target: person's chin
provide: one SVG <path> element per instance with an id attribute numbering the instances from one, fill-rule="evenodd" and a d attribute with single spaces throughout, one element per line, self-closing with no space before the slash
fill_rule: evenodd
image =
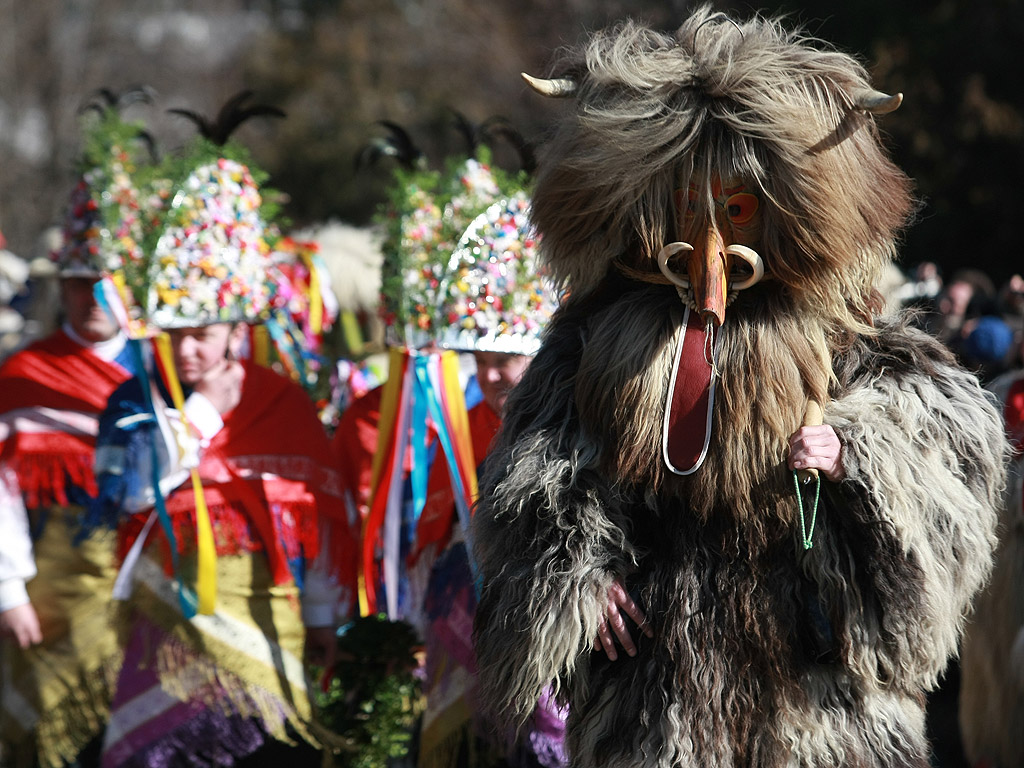
<path id="1" fill-rule="evenodd" d="M 118 330 L 117 326 L 110 322 L 105 315 L 103 318 L 86 320 L 76 331 L 83 338 L 94 343 L 108 340 L 112 338 L 117 334 Z"/>

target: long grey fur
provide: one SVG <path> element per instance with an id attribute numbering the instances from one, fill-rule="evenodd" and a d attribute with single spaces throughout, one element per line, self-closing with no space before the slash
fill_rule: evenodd
<path id="1" fill-rule="evenodd" d="M 576 110 L 562 119 L 542 155 L 532 213 L 550 270 L 572 293 L 549 326 L 543 348 L 507 402 L 502 432 L 485 465 L 473 539 L 483 583 L 475 630 L 482 699 L 505 723 L 522 724 L 549 683 L 569 702 L 568 745 L 574 767 L 928 766 L 923 697 L 956 649 L 973 596 L 989 576 L 1006 452 L 1000 415 L 971 376 L 936 342 L 904 322 L 879 319 L 875 282 L 892 261 L 897 235 L 913 209 L 909 179 L 888 159 L 872 116 L 858 106 L 868 73 L 850 57 L 758 17 L 736 25 L 704 6 L 670 36 L 627 23 L 568 53 L 556 74 L 577 80 Z M 673 476 L 661 460 L 661 427 L 683 307 L 674 288 L 659 284 L 655 256 L 687 226 L 712 219 L 712 179 L 740 179 L 759 196 L 763 230 L 756 248 L 765 262 L 766 278 L 734 299 L 719 332 L 714 423 L 705 463 L 690 477 Z M 824 482 L 810 550 L 803 550 L 796 495 L 786 457 L 809 398 L 820 402 L 842 445 L 843 482 Z M 654 637 L 638 639 L 638 656 L 611 661 L 591 649 L 611 583 L 621 580 L 650 619 Z M 692 220 L 675 208 L 674 193 L 696 188 Z"/>
<path id="2" fill-rule="evenodd" d="M 875 339 L 860 339 L 836 364 L 837 383 L 825 417 L 842 438 L 847 481 L 825 488 L 810 551 L 801 554 L 795 510 L 788 523 L 748 524 L 720 516 L 700 522 L 678 501 L 666 502 L 638 487 L 615 487 L 597 469 L 597 450 L 576 415 L 572 394 L 576 366 L 590 341 L 583 313 L 566 312 L 510 400 L 505 427 L 488 461 L 474 527 L 484 587 L 476 625 L 482 696 L 506 721 L 523 722 L 547 683 L 553 682 L 572 705 L 569 732 L 573 766 L 722 766 L 928 766 L 923 697 L 955 651 L 972 596 L 989 574 L 1006 448 L 999 414 L 971 377 L 934 340 L 900 323 L 883 328 Z M 641 642 L 638 658 L 611 662 L 591 651 L 607 587 L 616 576 L 626 581 L 654 624 L 655 639 Z"/>

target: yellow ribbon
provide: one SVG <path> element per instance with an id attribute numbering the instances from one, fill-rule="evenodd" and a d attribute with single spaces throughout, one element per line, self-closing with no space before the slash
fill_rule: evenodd
<path id="1" fill-rule="evenodd" d="M 478 486 L 475 460 L 464 395 L 459 379 L 459 367 L 458 356 L 456 352 L 449 350 L 441 354 L 441 377 L 445 391 L 445 396 L 452 425 L 453 434 L 452 438 L 459 456 L 459 465 L 465 468 L 469 487 L 470 503 L 475 502 L 478 495 Z"/>
<path id="2" fill-rule="evenodd" d="M 270 341 L 269 332 L 264 325 L 257 325 L 253 327 L 253 359 L 255 363 L 263 367 L 270 367 Z"/>
<path id="3" fill-rule="evenodd" d="M 216 578 L 216 551 L 212 526 L 199 475 L 198 468 L 192 468 L 190 472 L 196 505 L 197 563 L 197 580 L 198 614 L 211 615 L 215 612 Z M 172 400 L 187 431 L 189 427 L 185 412 L 183 391 L 175 369 L 169 336 L 164 331 L 155 337 L 155 346 Z M 185 450 L 179 439 L 179 452 L 183 457 Z"/>
<path id="4" fill-rule="evenodd" d="M 340 313 L 340 318 L 343 335 L 350 357 L 355 358 L 362 355 L 365 345 L 359 323 L 355 313 L 349 310 L 345 310 Z"/>
<path id="5" fill-rule="evenodd" d="M 309 319 L 311 331 L 314 335 L 318 335 L 322 332 L 323 310 L 323 305 L 319 274 L 312 256 L 305 253 L 300 253 L 300 257 L 307 267 L 309 272 Z"/>

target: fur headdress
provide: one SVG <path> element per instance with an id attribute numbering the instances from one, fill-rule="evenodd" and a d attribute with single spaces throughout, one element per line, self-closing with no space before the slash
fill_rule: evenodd
<path id="1" fill-rule="evenodd" d="M 703 511 L 724 503 L 746 516 L 755 514 L 744 489 L 780 462 L 810 400 L 825 404 L 835 383 L 832 359 L 859 334 L 871 335 L 880 300 L 873 287 L 894 256 L 895 238 L 913 210 L 909 179 L 887 158 L 872 114 L 894 110 L 902 98 L 871 90 L 864 67 L 850 56 L 762 17 L 738 23 L 704 6 L 671 35 L 630 22 L 597 34 L 581 47 L 566 54 L 551 81 L 530 80 L 539 91 L 575 98 L 575 112 L 562 119 L 542 154 L 533 199 L 533 221 L 543 238 L 540 254 L 556 280 L 570 291 L 565 307 L 594 317 L 638 284 L 682 282 L 666 275 L 664 253 L 699 246 L 703 227 L 725 231 L 724 250 L 754 251 L 764 278 L 750 288 L 721 299 L 732 302 L 721 333 L 706 334 L 714 418 L 723 427 L 697 460 L 701 470 L 687 486 L 692 508 Z M 660 457 L 671 417 L 668 404 L 675 343 L 682 322 L 676 297 L 635 291 L 635 310 L 615 313 L 604 344 L 594 346 L 583 358 L 575 395 L 580 414 L 603 447 L 602 466 L 624 479 L 658 487 L 666 473 Z M 756 213 L 756 231 L 746 240 L 736 235 L 750 212 Z M 679 290 L 685 302 L 699 311 L 695 287 Z M 744 189 L 736 200 L 725 194 L 731 185 Z M 785 473 L 771 472 L 781 485 Z"/>
<path id="2" fill-rule="evenodd" d="M 581 48 L 570 51 L 556 69 L 558 79 L 545 84 L 576 98 L 576 117 L 563 121 L 543 156 L 534 199 L 535 221 L 545 238 L 543 253 L 554 274 L 578 297 L 594 289 L 612 267 L 656 274 L 655 256 L 684 228 L 674 194 L 698 183 L 690 202 L 699 218 L 711 206 L 711 179 L 741 179 L 762 198 L 764 239 L 761 249 L 768 287 L 789 294 L 798 306 L 814 305 L 816 315 L 834 330 L 864 326 L 873 302 L 871 289 L 894 250 L 894 239 L 912 211 L 909 179 L 885 156 L 871 112 L 894 110 L 900 100 L 871 90 L 864 67 L 851 57 L 763 18 L 738 23 L 704 6 L 673 34 L 661 34 L 631 22 L 593 37 Z"/>

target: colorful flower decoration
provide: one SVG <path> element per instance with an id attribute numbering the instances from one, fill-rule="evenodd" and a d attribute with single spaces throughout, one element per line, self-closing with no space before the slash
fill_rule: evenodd
<path id="1" fill-rule="evenodd" d="M 450 261 L 440 289 L 441 298 L 439 318 L 445 323 L 437 328 L 436 340 L 441 347 L 465 351 L 484 351 L 531 355 L 536 353 L 541 344 L 541 332 L 557 307 L 558 299 L 550 283 L 538 265 L 538 238 L 529 220 L 529 198 L 522 192 L 494 203 L 472 221 L 459 241 Z"/>
<path id="2" fill-rule="evenodd" d="M 63 243 L 59 252 L 54 254 L 61 275 L 95 277 L 115 266 L 126 265 L 128 270 L 143 262 L 143 227 L 153 208 L 163 205 L 159 194 L 142 195 L 137 178 L 148 166 L 144 127 L 138 122 L 123 122 L 114 108 L 105 111 L 85 132 L 85 147 L 81 161 L 81 177 L 71 193 L 63 228 Z"/>
<path id="3" fill-rule="evenodd" d="M 384 319 L 393 343 L 419 347 L 431 340 L 447 322 L 437 313 L 442 296 L 439 291 L 451 256 L 465 227 L 492 202 L 522 187 L 523 179 L 510 177 L 491 167 L 485 149 L 479 158 L 462 159 L 449 164 L 448 174 L 425 171 L 398 171 L 389 207 L 383 218 L 388 234 L 384 244 L 384 264 L 382 272 L 382 299 Z"/>
<path id="4" fill-rule="evenodd" d="M 323 333 L 331 328 L 338 317 L 339 311 L 338 301 L 331 287 L 330 275 L 319 253 L 319 244 L 313 241 L 296 240 L 292 237 L 284 237 L 279 240 L 270 256 L 270 283 L 272 287 L 271 305 L 274 310 L 285 312 L 295 326 L 300 329 L 306 344 L 311 348 L 318 348 Z"/>
<path id="5" fill-rule="evenodd" d="M 198 167 L 190 173 L 184 183 L 176 189 L 162 218 L 162 225 L 147 272 L 146 317 L 159 328 L 193 327 L 222 322 L 254 321 L 263 317 L 270 307 L 271 289 L 267 281 L 270 249 L 264 237 L 265 223 L 260 211 L 263 199 L 247 165 L 222 157 Z"/>

